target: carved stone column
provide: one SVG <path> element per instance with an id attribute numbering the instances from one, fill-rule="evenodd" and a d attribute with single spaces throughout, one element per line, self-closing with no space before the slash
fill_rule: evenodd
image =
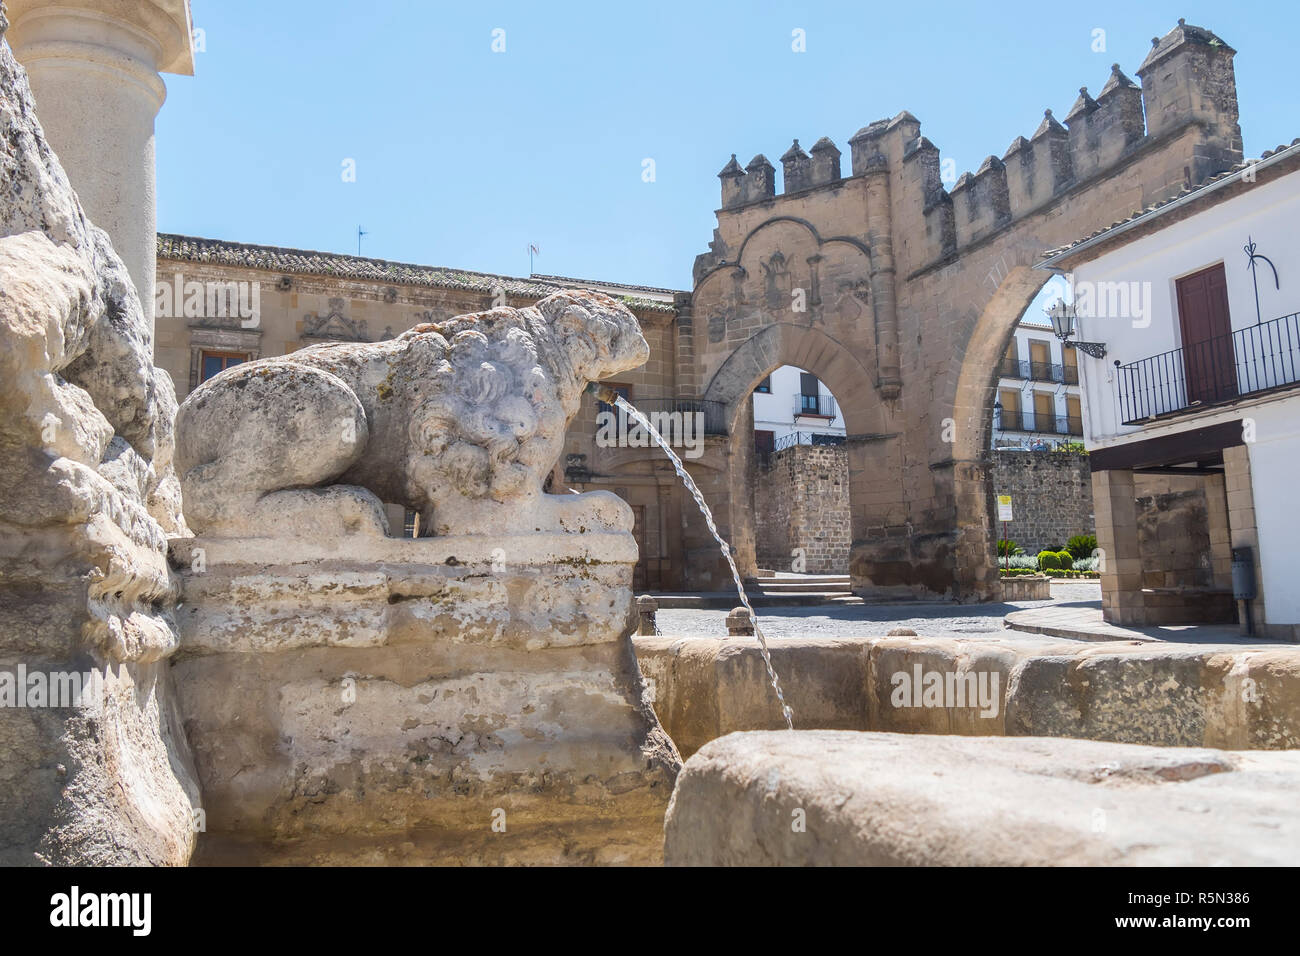
<path id="1" fill-rule="evenodd" d="M 892 245 L 892 222 L 890 210 L 889 169 L 883 156 L 877 155 L 867 162 L 867 219 L 868 241 L 871 254 L 871 291 L 874 302 L 877 336 L 877 365 L 878 385 L 882 398 L 895 399 L 901 392 L 901 374 L 899 354 L 899 335 L 895 291 L 895 269 Z"/>
<path id="2" fill-rule="evenodd" d="M 142 301 L 152 343 L 156 236 L 156 186 L 154 121 L 167 93 L 159 73 L 193 74 L 189 0 L 7 0 L 10 28 L 7 37 L 19 62 L 27 69 L 39 119 L 90 219 L 105 229 L 128 270 Z"/>
<path id="3" fill-rule="evenodd" d="M 676 357 L 674 372 L 676 377 L 675 386 L 677 397 L 684 398 L 695 398 L 702 387 L 702 383 L 697 382 L 694 368 L 695 352 L 693 329 L 693 306 L 691 293 L 676 293 L 674 297 L 675 322 L 674 341 Z"/>

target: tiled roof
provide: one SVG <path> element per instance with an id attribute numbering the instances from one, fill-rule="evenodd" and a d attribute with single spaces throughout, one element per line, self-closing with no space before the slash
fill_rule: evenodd
<path id="1" fill-rule="evenodd" d="M 1043 252 L 1044 259 L 1049 259 L 1066 253 L 1086 243 L 1090 243 L 1106 234 L 1157 213 L 1163 208 L 1184 200 L 1189 196 L 1203 192 L 1224 180 L 1237 176 L 1251 166 L 1286 152 L 1300 158 L 1300 137 L 1288 144 L 1279 145 L 1275 150 L 1266 151 L 1257 159 L 1249 159 L 1192 187 L 1184 186 L 1176 195 L 1151 205 L 1090 234 L 1065 245 Z"/>
<path id="2" fill-rule="evenodd" d="M 664 296 L 669 297 L 686 290 L 679 290 L 657 287 L 651 287 L 617 282 L 613 282 L 556 275 L 533 273 L 529 278 L 535 281 L 572 288 L 594 287 L 626 290 L 630 293 L 643 293 L 649 296 Z"/>
<path id="3" fill-rule="evenodd" d="M 572 287 L 576 284 L 537 278 L 525 278 L 368 258 L 334 253 L 260 245 L 163 233 L 157 235 L 157 256 L 161 259 L 248 268 L 293 275 L 315 275 L 383 282 L 391 284 L 492 293 L 499 287 L 512 296 L 542 298 L 561 288 Z M 630 306 L 651 311 L 672 311 L 671 303 L 634 295 L 635 291 L 664 291 L 613 283 L 598 283 L 605 286 L 627 287 L 630 293 L 622 298 Z"/>

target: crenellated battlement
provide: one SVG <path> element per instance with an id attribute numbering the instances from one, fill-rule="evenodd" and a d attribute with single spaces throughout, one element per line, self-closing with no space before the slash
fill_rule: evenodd
<path id="1" fill-rule="evenodd" d="M 1136 73 L 1141 85 L 1128 77 L 1117 62 L 1095 99 L 1084 86 L 1061 124 L 1049 108 L 1031 137 L 1017 136 L 1000 158 L 992 154 L 945 189 L 940 151 L 920 133 L 921 122 L 908 112 L 868 124 L 850 138 L 851 178 L 889 173 L 899 212 L 925 219 L 928 260 L 942 259 L 1050 203 L 1071 189 L 1112 171 L 1150 143 L 1184 135 L 1194 126 L 1191 160 L 1170 171 L 1168 180 L 1151 186 L 1152 196 L 1203 181 L 1241 161 L 1242 152 L 1233 64 L 1235 51 L 1213 32 L 1180 21 L 1172 31 L 1152 40 L 1152 48 Z M 723 211 L 841 184 L 840 151 L 824 136 L 808 153 L 795 141 L 781 158 L 783 181 L 781 194 L 776 191 L 774 168 L 760 153 L 743 170 L 734 156 L 721 173 Z"/>
<path id="2" fill-rule="evenodd" d="M 784 194 L 804 191 L 811 188 L 837 183 L 841 180 L 840 152 L 829 138 L 823 137 L 813 146 L 810 155 L 801 148 L 797 139 L 781 158 Z M 756 155 L 745 168 L 741 168 L 734 153 L 718 175 L 721 182 L 721 208 L 727 209 L 775 198 L 775 169 L 763 154 Z"/>

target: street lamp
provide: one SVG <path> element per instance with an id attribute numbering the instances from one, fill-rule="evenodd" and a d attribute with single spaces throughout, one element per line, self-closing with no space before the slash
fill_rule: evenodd
<path id="1" fill-rule="evenodd" d="M 1106 348 L 1103 343 L 1076 341 L 1069 341 L 1069 338 L 1074 332 L 1077 315 L 1072 305 L 1068 305 L 1063 299 L 1059 299 L 1044 310 L 1051 321 L 1055 335 L 1061 340 L 1063 348 L 1076 348 L 1097 359 L 1105 358 Z"/>

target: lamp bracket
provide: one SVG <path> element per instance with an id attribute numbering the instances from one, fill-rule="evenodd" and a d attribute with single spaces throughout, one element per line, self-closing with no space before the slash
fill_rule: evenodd
<path id="1" fill-rule="evenodd" d="M 1064 340 L 1062 346 L 1068 348 L 1074 348 L 1082 351 L 1094 358 L 1101 359 L 1105 357 L 1106 353 L 1106 346 L 1102 343 Z"/>

